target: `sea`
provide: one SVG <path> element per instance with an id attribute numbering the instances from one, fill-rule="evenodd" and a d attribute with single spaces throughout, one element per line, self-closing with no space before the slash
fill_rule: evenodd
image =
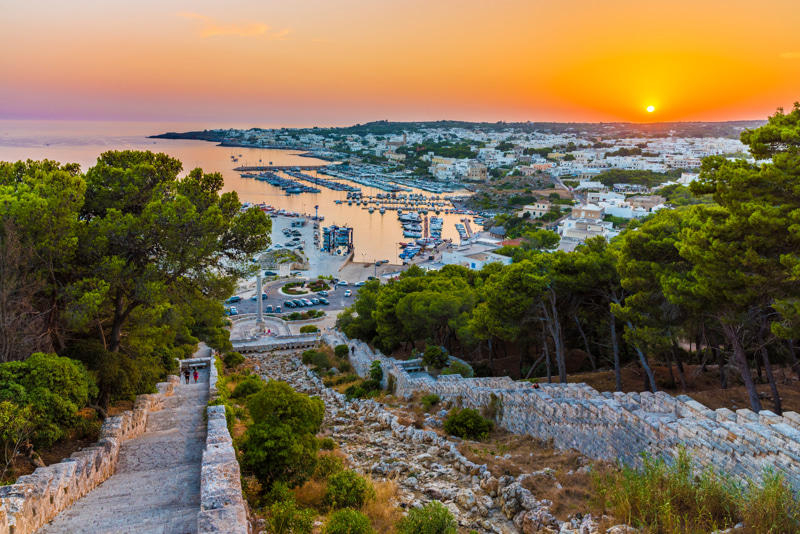
<path id="1" fill-rule="evenodd" d="M 207 125 L 188 123 L 18 120 L 0 120 L 0 161 L 39 160 L 47 159 L 65 163 L 78 163 L 84 171 L 94 165 L 101 153 L 111 150 L 146 150 L 165 153 L 180 160 L 186 172 L 198 167 L 207 172 L 220 172 L 224 178 L 224 191 L 236 191 L 241 201 L 256 204 L 264 203 L 279 209 L 323 217 L 322 226 L 336 225 L 353 227 L 354 252 L 353 261 L 371 262 L 381 260 L 397 263 L 401 243 L 413 240 L 403 237 L 402 228 L 394 210 L 381 215 L 377 207 L 372 214 L 363 206 L 347 205 L 345 192 L 331 190 L 317 185 L 321 192 L 288 195 L 281 189 L 261 181 L 241 177 L 239 172 L 233 170 L 236 166 L 259 165 L 297 166 L 327 163 L 318 159 L 301 156 L 302 151 L 288 150 L 221 147 L 207 141 L 151 139 L 147 136 L 171 132 L 195 131 L 219 127 L 248 128 L 254 125 Z M 443 213 L 438 216 L 444 219 L 442 238 L 460 242 L 455 226 L 465 216 Z M 361 189 L 364 196 L 376 196 L 382 190 L 351 183 Z M 273 235 L 273 242 L 281 243 L 284 239 L 282 235 Z M 429 196 L 434 194 L 414 188 L 413 192 Z M 311 176 L 317 175 L 314 171 L 303 171 Z M 336 180 L 322 173 L 320 177 Z"/>

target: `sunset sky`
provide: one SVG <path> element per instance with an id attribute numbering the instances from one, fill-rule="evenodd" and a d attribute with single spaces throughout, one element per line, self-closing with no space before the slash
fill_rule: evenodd
<path id="1" fill-rule="evenodd" d="M 274 126 L 345 125 L 374 120 L 645 121 L 759 119 L 800 99 L 800 0 L 562 0 L 558 2 L 538 0 L 280 0 L 138 0 L 134 2 L 99 0 L 11 0 L 0 5 L 0 119 L 56 119 L 210 121 Z"/>

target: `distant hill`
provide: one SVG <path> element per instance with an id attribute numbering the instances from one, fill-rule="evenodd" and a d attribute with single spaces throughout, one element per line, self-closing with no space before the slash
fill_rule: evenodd
<path id="1" fill-rule="evenodd" d="M 335 135 L 363 135 L 372 134 L 378 136 L 394 135 L 426 129 L 437 128 L 447 129 L 456 128 L 487 132 L 505 131 L 511 129 L 523 133 L 539 132 L 557 134 L 572 133 L 586 137 L 594 137 L 606 139 L 640 137 L 717 137 L 738 138 L 743 130 L 756 128 L 765 124 L 767 120 L 751 120 L 719 122 L 680 122 L 636 123 L 624 122 L 602 123 L 517 122 L 498 122 L 494 123 L 441 120 L 443 121 L 404 122 L 377 121 L 345 127 L 323 128 L 284 129 L 288 131 L 313 133 L 324 136 Z M 220 141 L 227 135 L 227 131 L 197 131 L 181 133 L 173 132 L 151 136 L 151 138 L 174 139 L 191 139 L 211 141 Z"/>

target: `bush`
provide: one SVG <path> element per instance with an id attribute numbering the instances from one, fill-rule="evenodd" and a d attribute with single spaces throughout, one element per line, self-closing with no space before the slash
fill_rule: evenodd
<path id="1" fill-rule="evenodd" d="M 32 440 L 37 447 L 49 446 L 67 435 L 68 430 L 79 422 L 78 410 L 87 404 L 91 392 L 96 394 L 96 387 L 82 364 L 75 360 L 50 354 L 36 353 L 26 360 L 0 364 L 0 402 L 8 401 L 21 406 L 31 406 L 36 422 Z"/>
<path id="2" fill-rule="evenodd" d="M 288 320 L 292 321 L 299 320 L 302 318 L 301 313 L 297 312 L 291 312 L 287 317 Z"/>
<path id="3" fill-rule="evenodd" d="M 347 361 L 342 361 L 338 366 L 339 371 L 343 373 L 347 373 L 352 370 L 352 365 Z"/>
<path id="4" fill-rule="evenodd" d="M 345 467 L 341 458 L 332 454 L 323 454 L 319 456 L 314 476 L 317 479 L 326 479 L 333 475 L 344 471 Z"/>
<path id="5" fill-rule="evenodd" d="M 419 509 L 413 509 L 409 510 L 408 515 L 400 520 L 396 525 L 397 534 L 456 534 L 457 530 L 457 523 L 451 512 L 443 505 L 439 501 L 434 501 Z"/>
<path id="6" fill-rule="evenodd" d="M 255 376 L 250 376 L 237 384 L 230 396 L 232 398 L 244 398 L 259 392 L 265 383 L 259 378 Z"/>
<path id="7" fill-rule="evenodd" d="M 322 530 L 322 534 L 375 534 L 368 518 L 363 514 L 355 510 L 345 509 L 332 513 Z"/>
<path id="8" fill-rule="evenodd" d="M 341 359 L 346 358 L 349 354 L 349 347 L 345 344 L 339 344 L 334 348 L 334 352 L 336 357 Z"/>
<path id="9" fill-rule="evenodd" d="M 373 361 L 370 368 L 370 377 L 372 380 L 380 382 L 383 377 L 383 371 L 381 365 L 379 361 Z"/>
<path id="10" fill-rule="evenodd" d="M 313 527 L 313 522 L 315 514 L 312 510 L 299 510 L 293 498 L 292 499 L 276 502 L 269 507 L 266 520 L 267 531 L 271 534 L 311 534 Z"/>
<path id="11" fill-rule="evenodd" d="M 327 369 L 331 368 L 331 363 L 326 354 L 321 352 L 316 352 L 311 358 L 311 364 L 318 368 L 327 370 Z"/>
<path id="12" fill-rule="evenodd" d="M 430 408 L 435 405 L 440 401 L 440 397 L 436 394 L 429 394 L 422 397 L 421 401 L 426 411 L 431 409 Z"/>
<path id="13" fill-rule="evenodd" d="M 328 486 L 323 501 L 328 506 L 334 509 L 347 508 L 359 508 L 364 505 L 367 501 L 375 498 L 375 491 L 370 482 L 351 469 L 331 475 L 328 479 Z"/>
<path id="14" fill-rule="evenodd" d="M 280 482 L 276 482 L 269 491 L 265 494 L 265 500 L 267 504 L 272 504 L 280 502 L 290 501 L 295 499 L 294 495 L 290 488 L 284 483 Z"/>
<path id="15" fill-rule="evenodd" d="M 315 325 L 305 325 L 300 328 L 300 333 L 314 333 L 319 331 L 319 328 Z"/>
<path id="16" fill-rule="evenodd" d="M 317 355 L 317 351 L 313 349 L 311 349 L 304 351 L 301 355 L 301 357 L 302 363 L 307 365 L 312 363 L 312 358 L 316 353 Z"/>
<path id="17" fill-rule="evenodd" d="M 336 444 L 334 440 L 330 437 L 326 437 L 319 440 L 319 445 L 321 450 L 333 450 L 336 448 Z"/>
<path id="18" fill-rule="evenodd" d="M 249 398 L 247 406 L 254 423 L 246 431 L 242 448 L 242 463 L 244 467 L 254 473 L 263 486 L 269 488 L 276 482 L 284 482 L 293 487 L 301 484 L 310 478 L 316 468 L 318 443 L 315 436 L 319 431 L 324 415 L 324 403 L 317 397 L 311 398 L 295 391 L 286 383 L 273 380 L 265 384 L 259 392 Z"/>
<path id="19" fill-rule="evenodd" d="M 433 345 L 427 347 L 422 358 L 424 366 L 432 367 L 436 369 L 442 369 L 447 365 L 448 357 L 447 353 L 437 346 Z"/>
<path id="20" fill-rule="evenodd" d="M 468 365 L 459 361 L 453 361 L 448 368 L 443 371 L 442 375 L 451 375 L 458 374 L 465 378 L 471 378 L 474 376 L 474 372 L 472 368 Z"/>
<path id="21" fill-rule="evenodd" d="M 373 380 L 366 380 L 360 384 L 355 384 L 348 387 L 344 393 L 350 401 L 354 398 L 366 398 L 381 390 L 381 386 L 380 382 Z"/>
<path id="22" fill-rule="evenodd" d="M 223 361 L 226 367 L 231 368 L 235 367 L 245 362 L 245 357 L 238 352 L 229 352 L 223 356 Z"/>
<path id="23" fill-rule="evenodd" d="M 493 423 L 482 417 L 478 411 L 473 409 L 463 409 L 461 410 L 452 410 L 444 423 L 444 429 L 448 434 L 463 438 L 476 439 L 486 437 L 493 427 Z"/>

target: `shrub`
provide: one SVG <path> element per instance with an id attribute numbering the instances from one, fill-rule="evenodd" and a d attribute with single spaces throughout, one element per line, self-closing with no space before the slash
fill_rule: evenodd
<path id="1" fill-rule="evenodd" d="M 245 398 L 260 391 L 264 384 L 262 380 L 256 376 L 251 376 L 238 383 L 230 396 L 232 398 Z"/>
<path id="2" fill-rule="evenodd" d="M 319 331 L 319 328 L 315 325 L 305 325 L 300 328 L 300 333 L 314 333 Z"/>
<path id="3" fill-rule="evenodd" d="M 332 513 L 322 530 L 322 534 L 375 534 L 368 518 L 363 514 L 355 510 L 345 509 Z"/>
<path id="4" fill-rule="evenodd" d="M 313 349 L 311 349 L 304 351 L 301 355 L 301 359 L 303 364 L 307 364 L 307 365 L 312 363 L 312 358 L 316 353 L 317 355 L 317 351 Z"/>
<path id="5" fill-rule="evenodd" d="M 444 423 L 444 429 L 448 434 L 463 438 L 476 439 L 486 437 L 493 427 L 493 423 L 482 417 L 478 411 L 473 409 L 463 409 L 461 410 L 452 410 Z"/>
<path id="6" fill-rule="evenodd" d="M 245 357 L 238 352 L 229 352 L 223 356 L 223 361 L 226 367 L 231 368 L 235 367 L 245 362 Z"/>
<path id="7" fill-rule="evenodd" d="M 346 358 L 349 354 L 349 349 L 348 345 L 344 344 L 339 344 L 334 348 L 334 352 L 336 357 L 341 359 Z"/>
<path id="8" fill-rule="evenodd" d="M 347 373 L 352 370 L 352 365 L 347 361 L 343 361 L 339 363 L 338 367 L 339 371 L 343 373 Z"/>
<path id="9" fill-rule="evenodd" d="M 380 362 L 376 360 L 372 362 L 370 369 L 370 379 L 380 382 L 383 377 L 383 371 Z"/>
<path id="10" fill-rule="evenodd" d="M 330 437 L 326 437 L 319 440 L 319 445 L 321 450 L 333 450 L 336 448 L 336 444 L 334 440 Z"/>
<path id="11" fill-rule="evenodd" d="M 436 394 L 429 394 L 422 397 L 421 401 L 426 411 L 431 409 L 430 408 L 435 405 L 440 401 L 440 397 Z"/>
<path id="12" fill-rule="evenodd" d="M 265 500 L 267 504 L 273 504 L 278 502 L 282 502 L 294 500 L 294 496 L 290 488 L 284 483 L 280 482 L 276 482 L 269 491 L 265 494 Z"/>
<path id="13" fill-rule="evenodd" d="M 291 321 L 300 320 L 302 317 L 301 313 L 297 312 L 291 312 L 287 317 L 287 319 Z"/>
<path id="14" fill-rule="evenodd" d="M 331 365 L 330 361 L 325 353 L 320 352 L 316 352 L 311 358 L 311 364 L 321 369 L 330 369 Z"/>
<path id="15" fill-rule="evenodd" d="M 0 401 L 8 401 L 21 406 L 31 406 L 36 420 L 32 440 L 36 446 L 49 446 L 66 435 L 69 429 L 79 422 L 77 411 L 85 406 L 91 394 L 97 392 L 95 384 L 82 364 L 75 360 L 50 354 L 36 353 L 24 361 L 9 362 L 0 364 Z"/>
<path id="16" fill-rule="evenodd" d="M 334 509 L 347 508 L 359 508 L 367 501 L 375 498 L 375 492 L 370 482 L 351 469 L 331 475 L 328 479 L 328 487 L 323 502 L 328 506 Z"/>
<path id="17" fill-rule="evenodd" d="M 400 520 L 397 524 L 396 528 L 398 534 L 456 534 L 457 530 L 457 523 L 451 512 L 443 505 L 437 501 L 433 501 L 420 509 L 413 509 L 409 510 L 408 515 Z"/>
<path id="18" fill-rule="evenodd" d="M 324 415 L 324 403 L 317 397 L 311 398 L 295 391 L 286 382 L 270 381 L 262 387 L 261 391 L 251 396 L 248 401 L 247 406 L 254 423 L 246 431 L 242 447 L 242 463 L 244 467 L 254 473 L 263 486 L 269 488 L 276 482 L 286 482 L 291 488 L 300 485 L 310 478 L 316 468 L 318 443 L 315 434 L 319 432 Z"/>
<path id="19" fill-rule="evenodd" d="M 340 457 L 333 454 L 323 454 L 319 456 L 317 466 L 314 474 L 314 478 L 319 479 L 326 479 L 333 475 L 344 471 L 345 469 L 344 463 Z"/>
<path id="20" fill-rule="evenodd" d="M 432 345 L 427 347 L 422 357 L 423 363 L 426 366 L 432 367 L 436 369 L 443 369 L 447 363 L 448 359 L 447 353 L 437 346 Z"/>
<path id="21" fill-rule="evenodd" d="M 311 534 L 313 527 L 314 512 L 311 510 L 299 510 L 293 498 L 280 502 L 276 502 L 269 507 L 266 522 L 267 529 L 270 534 Z"/>
<path id="22" fill-rule="evenodd" d="M 447 375 L 459 374 L 464 378 L 471 378 L 474 376 L 474 372 L 472 368 L 468 365 L 459 361 L 453 361 L 448 368 L 444 370 L 442 374 Z"/>
<path id="23" fill-rule="evenodd" d="M 381 390 L 381 386 L 380 382 L 373 380 L 366 380 L 359 384 L 355 384 L 348 387 L 344 392 L 348 399 L 352 400 L 354 398 L 366 398 Z"/>

